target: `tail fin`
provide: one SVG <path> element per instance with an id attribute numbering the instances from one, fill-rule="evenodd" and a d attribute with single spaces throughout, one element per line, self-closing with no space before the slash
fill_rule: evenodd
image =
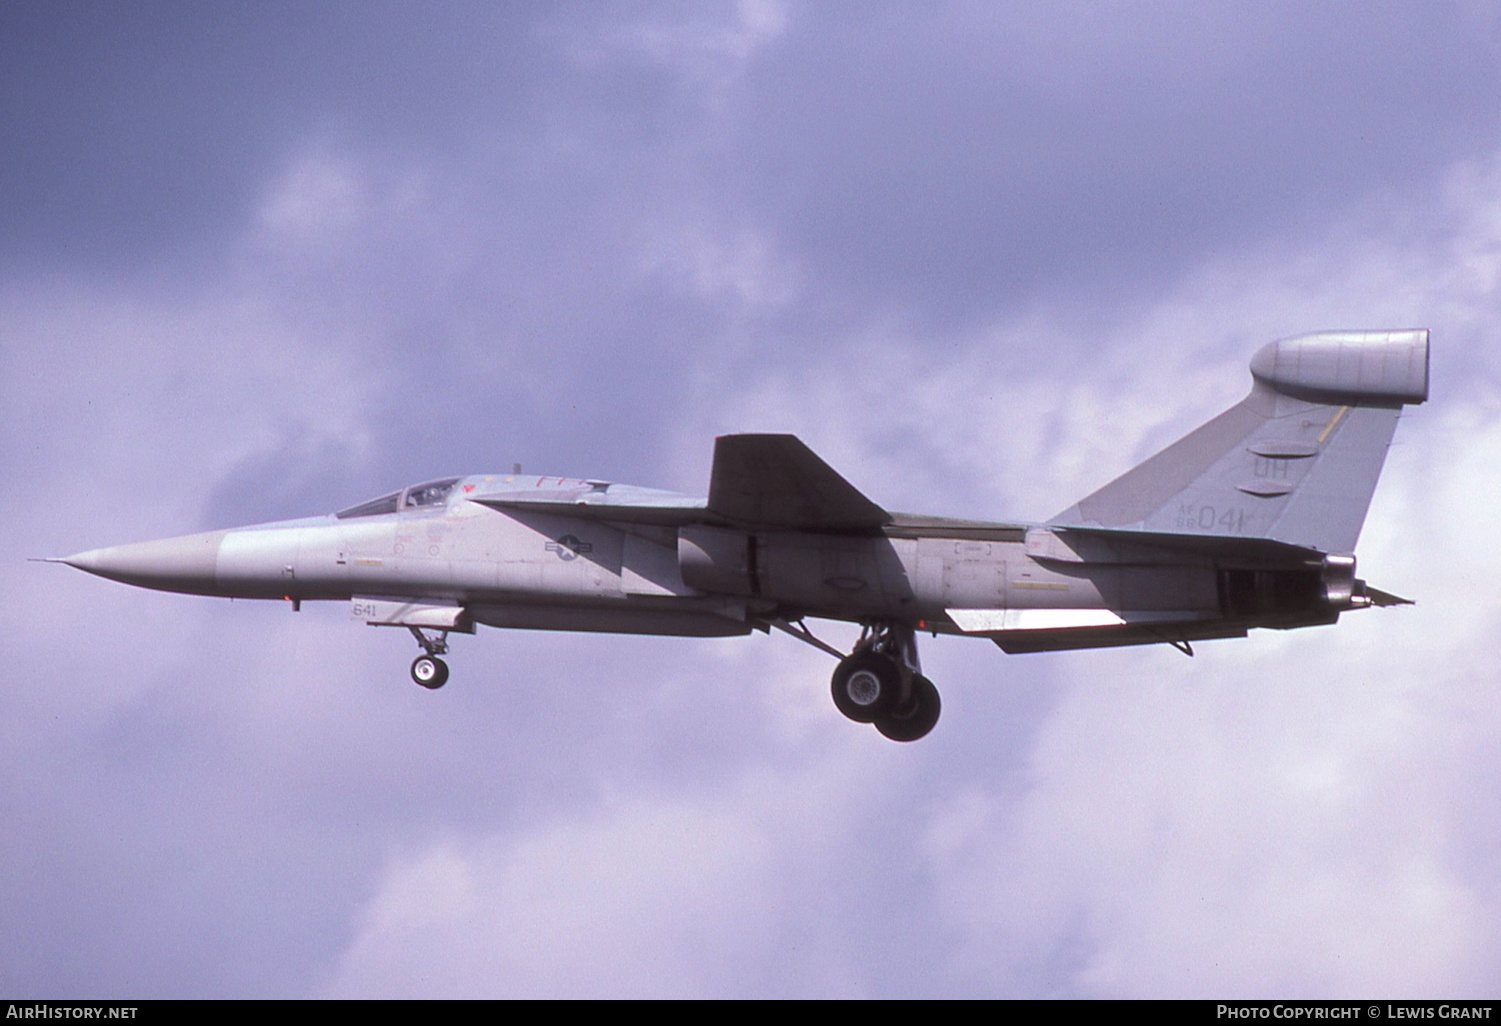
<path id="1" fill-rule="evenodd" d="M 1279 341 L 1262 348 L 1251 361 L 1253 388 L 1247 398 L 1049 521 L 1056 526 L 1099 527 L 1179 534 L 1267 538 L 1329 553 L 1352 553 L 1403 405 L 1422 403 L 1428 396 L 1428 330 L 1317 333 Z"/>

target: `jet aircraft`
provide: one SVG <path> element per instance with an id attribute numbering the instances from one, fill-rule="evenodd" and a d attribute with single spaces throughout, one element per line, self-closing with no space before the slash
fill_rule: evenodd
<path id="1" fill-rule="evenodd" d="M 1428 398 L 1428 331 L 1416 330 L 1315 333 L 1268 344 L 1251 360 L 1252 390 L 1244 400 L 1044 523 L 969 520 L 891 512 L 864 495 L 792 434 L 733 434 L 717 438 L 707 499 L 599 480 L 512 474 L 447 477 L 406 487 L 328 515 L 98 549 L 54 560 L 116 581 L 173 592 L 241 598 L 348 601 L 357 621 L 409 629 L 421 650 L 409 672 L 426 689 L 445 684 L 448 636 L 477 626 L 709 637 L 779 630 L 835 656 L 832 696 L 839 711 L 897 741 L 926 736 L 940 717 L 940 693 L 921 671 L 918 634 L 980 636 L 1009 654 L 1165 642 L 1192 656 L 1196 641 L 1245 636 L 1252 627 L 1283 629 L 1334 623 L 1345 610 L 1407 603 L 1356 578 L 1355 545 L 1402 407 Z M 863 630 L 851 653 L 841 652 L 812 633 L 809 618 L 853 622 Z"/>

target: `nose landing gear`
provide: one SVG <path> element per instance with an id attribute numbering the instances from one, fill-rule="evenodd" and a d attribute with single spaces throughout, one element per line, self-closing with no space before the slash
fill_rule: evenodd
<path id="1" fill-rule="evenodd" d="M 447 631 L 443 631 L 436 637 L 432 637 L 421 628 L 413 626 L 408 628 L 424 651 L 411 664 L 410 673 L 413 681 L 422 687 L 432 690 L 440 688 L 448 681 L 449 669 L 446 662 L 439 657 L 447 652 Z"/>

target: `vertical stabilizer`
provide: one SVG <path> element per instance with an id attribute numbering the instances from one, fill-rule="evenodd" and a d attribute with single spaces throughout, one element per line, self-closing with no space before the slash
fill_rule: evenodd
<path id="1" fill-rule="evenodd" d="M 1180 534 L 1268 538 L 1330 553 L 1352 553 L 1403 405 L 1421 403 L 1428 397 L 1429 331 L 1416 330 L 1319 333 L 1273 342 L 1251 359 L 1252 391 L 1244 400 L 1049 521 L 1058 526 L 1097 527 Z"/>

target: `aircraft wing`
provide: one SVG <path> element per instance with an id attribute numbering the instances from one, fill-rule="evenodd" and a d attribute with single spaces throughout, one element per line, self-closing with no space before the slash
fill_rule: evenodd
<path id="1" fill-rule="evenodd" d="M 743 434 L 722 436 L 716 440 L 707 511 L 720 518 L 739 524 L 833 533 L 869 533 L 892 522 L 893 516 L 862 494 L 792 434 Z"/>
<path id="2" fill-rule="evenodd" d="M 704 499 L 630 486 L 608 486 L 601 488 L 597 486 L 571 489 L 545 490 L 531 488 L 489 493 L 472 497 L 471 501 L 504 512 L 543 513 L 595 520 L 663 526 L 679 526 L 703 522 L 706 516 Z"/>
<path id="3" fill-rule="evenodd" d="M 540 480 L 535 484 L 491 490 L 468 496 L 471 501 L 504 512 L 544 513 L 614 522 L 674 526 L 716 521 L 751 528 L 794 529 L 828 533 L 873 533 L 898 520 L 858 491 L 795 436 L 783 434 L 739 434 L 717 438 L 708 500 L 651 489 L 572 479 Z"/>

